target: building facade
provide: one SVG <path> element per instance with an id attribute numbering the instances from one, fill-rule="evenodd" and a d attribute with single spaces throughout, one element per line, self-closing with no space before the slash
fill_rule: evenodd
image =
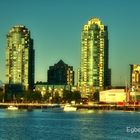
<path id="1" fill-rule="evenodd" d="M 24 90 L 32 89 L 34 85 L 34 57 L 33 40 L 30 36 L 30 32 L 26 27 L 21 25 L 17 25 L 12 28 L 7 35 L 7 39 L 6 56 L 6 83 L 9 84 L 16 84 L 21 85 Z"/>
<path id="2" fill-rule="evenodd" d="M 71 66 L 67 66 L 69 65 L 65 64 L 61 59 L 58 63 L 53 66 L 50 66 L 47 74 L 48 76 L 48 84 L 53 85 L 74 85 L 74 74 L 73 67 Z"/>
<path id="3" fill-rule="evenodd" d="M 87 94 L 88 93 L 93 92 L 93 90 L 101 90 L 111 85 L 111 69 L 109 69 L 108 64 L 109 54 L 109 50 L 108 31 L 107 26 L 104 26 L 101 21 L 97 18 L 96 17 L 91 19 L 90 19 L 87 24 L 85 24 L 82 30 L 81 37 L 81 49 L 80 68 L 78 71 L 78 86 L 82 92 L 83 93 Z"/>
<path id="4" fill-rule="evenodd" d="M 73 87 L 70 85 L 51 85 L 44 83 L 46 84 L 41 83 L 43 84 L 40 83 L 39 84 L 35 84 L 35 91 L 37 91 L 41 92 L 42 96 L 43 96 L 47 93 L 51 93 L 53 97 L 55 94 L 56 93 L 58 93 L 60 97 L 63 97 L 63 91 L 65 90 L 72 91 Z"/>
<path id="5" fill-rule="evenodd" d="M 139 90 L 140 92 L 140 65 L 138 64 L 130 64 L 130 86 L 136 90 Z"/>
<path id="6" fill-rule="evenodd" d="M 111 89 L 109 90 L 101 91 L 100 94 L 99 98 L 100 96 L 100 102 L 111 103 L 126 102 L 126 93 L 124 89 Z"/>

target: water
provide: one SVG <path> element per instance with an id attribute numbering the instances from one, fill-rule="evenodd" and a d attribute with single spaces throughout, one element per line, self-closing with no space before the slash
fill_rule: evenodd
<path id="1" fill-rule="evenodd" d="M 35 110 L 31 112 L 25 111 L 9 111 L 2 109 L 0 111 L 0 140 L 134 140 L 139 140 L 140 138 L 140 130 L 137 132 L 133 133 L 129 131 L 128 133 L 127 131 L 127 127 L 132 128 L 137 127 L 135 128 L 140 129 L 140 113 L 136 112 L 132 112 L 110 111 L 97 111 L 92 113 L 76 112 L 59 112 L 61 113 L 55 112 L 43 112 L 40 110 Z"/>

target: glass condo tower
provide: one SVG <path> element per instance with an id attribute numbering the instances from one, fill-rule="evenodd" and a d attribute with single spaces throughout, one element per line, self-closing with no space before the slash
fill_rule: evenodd
<path id="1" fill-rule="evenodd" d="M 7 35 L 7 39 L 6 56 L 6 83 L 9 84 L 20 84 L 24 90 L 32 89 L 34 85 L 34 54 L 33 43 L 33 39 L 30 38 L 30 32 L 26 27 L 21 25 L 17 25 L 12 28 Z"/>
<path id="2" fill-rule="evenodd" d="M 110 86 L 111 82 L 111 71 L 108 67 L 108 33 L 107 26 L 104 26 L 101 21 L 97 18 L 96 17 L 90 19 L 87 24 L 85 24 L 82 30 L 81 37 L 81 54 L 80 65 L 80 69 L 78 69 L 78 86 L 82 92 L 83 93 L 87 95 L 92 92 L 96 90 L 102 90 L 107 87 Z"/>

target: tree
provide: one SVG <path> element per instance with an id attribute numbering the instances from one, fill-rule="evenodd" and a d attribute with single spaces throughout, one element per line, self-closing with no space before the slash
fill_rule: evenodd
<path id="1" fill-rule="evenodd" d="M 95 101 L 99 101 L 99 92 L 100 91 L 96 90 L 93 95 L 94 102 Z"/>
<path id="2" fill-rule="evenodd" d="M 0 87 L 0 102 L 3 102 L 4 98 L 3 88 L 2 90 Z"/>
<path id="3" fill-rule="evenodd" d="M 28 102 L 32 102 L 33 101 L 32 92 L 31 90 L 27 90 L 29 91 L 25 91 L 24 98 L 25 101 Z"/>
<path id="4" fill-rule="evenodd" d="M 35 92 L 34 91 L 32 95 L 33 101 L 41 102 L 42 98 L 42 96 L 40 92 L 36 91 Z"/>
<path id="5" fill-rule="evenodd" d="M 9 102 L 13 101 L 17 101 L 20 100 L 21 97 L 23 97 L 23 92 L 22 85 L 20 84 L 5 84 L 5 101 L 11 101 Z"/>
<path id="6" fill-rule="evenodd" d="M 75 91 L 73 92 L 72 93 L 72 100 L 76 101 L 76 102 L 80 101 L 81 97 L 81 95 L 80 91 Z"/>
<path id="7" fill-rule="evenodd" d="M 69 104 L 72 100 L 72 92 L 68 90 L 64 90 L 63 93 L 63 98 L 64 102 L 69 102 Z"/>
<path id="8" fill-rule="evenodd" d="M 55 92 L 53 98 L 53 102 L 56 103 L 60 103 L 61 99 L 58 92 Z"/>
<path id="9" fill-rule="evenodd" d="M 64 90 L 63 93 L 63 99 L 65 102 L 69 102 L 70 103 L 72 101 L 76 101 L 76 102 L 80 101 L 81 97 L 81 93 L 78 91 L 74 91 L 74 92 L 66 90 Z"/>
<path id="10" fill-rule="evenodd" d="M 48 102 L 51 96 L 51 93 L 50 92 L 46 92 L 43 97 L 43 101 L 47 101 Z"/>
<path id="11" fill-rule="evenodd" d="M 40 92 L 39 91 L 35 91 L 29 90 L 25 92 L 25 96 L 24 97 L 25 101 L 30 102 L 35 102 L 38 101 L 36 102 L 41 102 L 42 98 L 42 96 Z"/>

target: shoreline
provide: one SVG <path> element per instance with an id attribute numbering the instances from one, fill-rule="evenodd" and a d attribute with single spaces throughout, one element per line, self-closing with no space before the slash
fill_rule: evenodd
<path id="1" fill-rule="evenodd" d="M 74 105 L 76 104 L 72 105 L 73 107 L 77 107 L 77 110 L 111 110 L 116 111 L 114 110 L 125 111 L 140 111 L 140 105 L 134 105 L 136 106 L 132 105 L 123 106 L 113 105 L 88 105 L 84 104 L 82 105 L 78 104 Z M 54 104 L 38 103 L 0 103 L 0 109 L 4 109 L 8 107 L 9 106 L 16 106 L 20 109 L 31 109 L 29 108 L 34 109 L 47 109 L 49 107 L 55 108 L 58 107 L 63 107 L 66 105 L 64 104 Z"/>

